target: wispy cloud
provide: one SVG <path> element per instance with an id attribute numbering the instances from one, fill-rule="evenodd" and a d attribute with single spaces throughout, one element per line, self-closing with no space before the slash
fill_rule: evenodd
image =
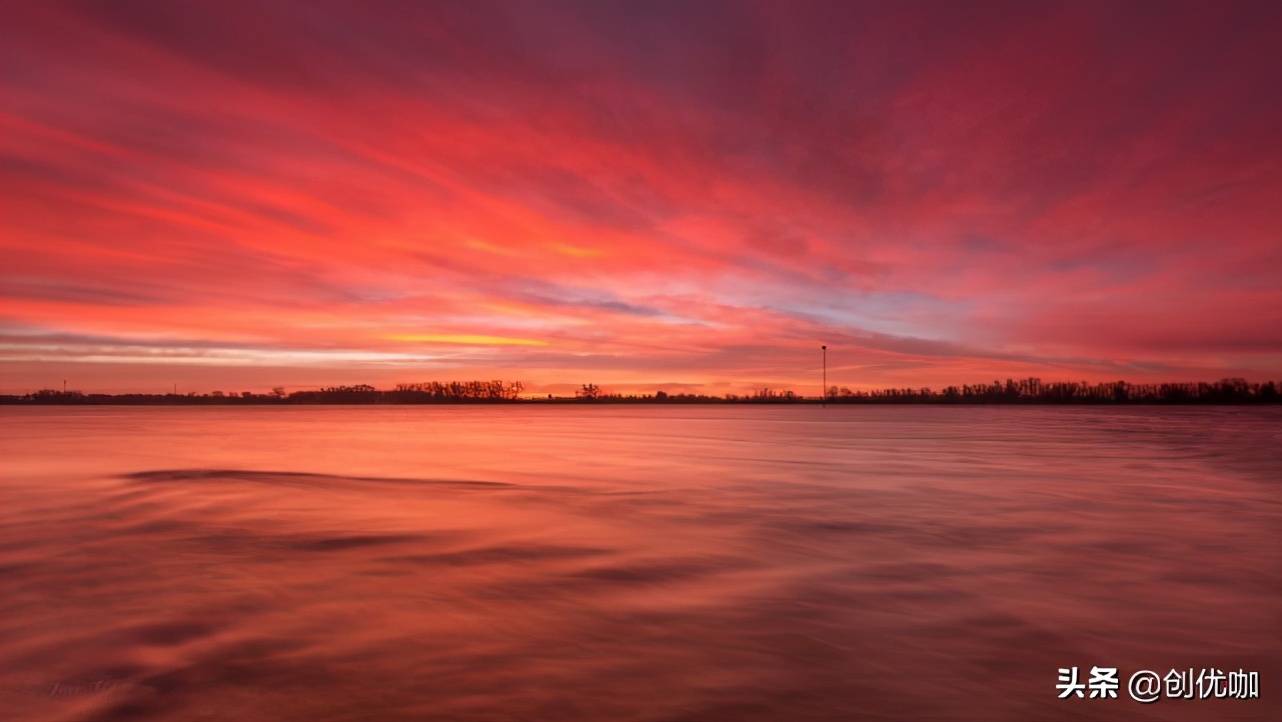
<path id="1" fill-rule="evenodd" d="M 1282 374 L 1282 213 L 1277 8 L 1264 4 L 1167 7 L 1158 19 L 1143 7 L 1011 5 L 966 8 L 851 4 L 826 8 L 734 3 L 622 8 L 600 3 L 362 6 L 284 1 L 239 7 L 203 2 L 162 5 L 25 3 L 10 9 L 0 30 L 6 96 L 0 106 L 0 307 L 5 375 L 23 386 L 84 363 L 102 389 L 146 384 L 166 362 L 206 384 L 240 376 L 236 363 L 280 367 L 264 385 L 314 373 L 398 380 L 429 372 L 517 377 L 535 386 L 592 381 L 646 388 L 659 383 L 717 389 L 810 383 L 819 342 L 832 345 L 835 381 L 849 385 L 936 384 L 1019 373 L 1086 378 Z"/>

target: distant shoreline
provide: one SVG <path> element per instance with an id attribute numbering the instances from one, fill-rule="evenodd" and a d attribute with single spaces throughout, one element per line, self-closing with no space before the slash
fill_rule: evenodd
<path id="1" fill-rule="evenodd" d="M 131 401 L 114 399 L 68 402 L 31 401 L 0 397 L 0 407 L 267 407 L 271 408 L 413 406 L 591 407 L 596 406 L 711 406 L 734 407 L 784 406 L 847 407 L 874 406 L 991 407 L 1203 407 L 1219 406 L 1244 407 L 1282 406 L 1282 400 L 1225 401 L 1221 400 L 1143 401 L 1127 401 L 1123 402 L 1082 400 L 1072 401 L 907 401 L 875 400 L 824 402 L 817 398 L 777 402 L 709 400 L 687 401 L 606 400 L 584 401 L 569 398 L 555 399 L 525 399 L 514 401 L 451 400 L 426 402 L 364 402 L 342 401 L 296 402 L 178 400 L 174 401 Z"/>
<path id="2" fill-rule="evenodd" d="M 847 387 L 829 386 L 827 397 L 805 397 L 793 391 L 762 388 L 749 395 L 728 394 L 723 396 L 657 391 L 652 394 L 616 394 L 593 384 L 583 384 L 574 396 L 527 396 L 523 383 L 498 380 L 409 383 L 384 391 L 369 385 L 335 386 L 289 393 L 281 386 L 266 394 L 213 392 L 205 394 L 109 394 L 47 389 L 24 395 L 0 395 L 0 405 L 148 405 L 157 406 L 260 405 L 283 406 L 308 405 L 475 405 L 479 404 L 538 405 L 681 405 L 685 404 L 746 405 L 1090 405 L 1245 405 L 1282 403 L 1278 382 L 1249 382 L 1243 379 L 1225 379 L 1215 382 L 1136 384 L 1123 381 L 1090 384 L 1086 382 L 1044 382 L 1035 378 L 931 389 L 926 387 L 853 391 Z"/>
<path id="3" fill-rule="evenodd" d="M 297 401 L 258 399 L 190 397 L 140 399 L 104 395 L 72 400 L 31 399 L 11 396 L 0 396 L 0 406 L 19 407 L 74 406 L 219 407 L 394 406 L 616 406 L 940 406 L 1269 406 L 1282 404 L 1280 398 L 1231 400 L 1215 399 L 1149 400 L 1114 400 L 1098 399 L 1044 400 L 1035 399 L 997 400 L 888 399 L 828 400 L 813 398 L 768 401 L 748 399 L 731 400 L 711 398 L 687 400 L 662 400 L 634 398 L 584 400 L 572 398 L 497 400 L 455 399 L 420 401 L 380 400 L 376 401 L 338 400 Z"/>

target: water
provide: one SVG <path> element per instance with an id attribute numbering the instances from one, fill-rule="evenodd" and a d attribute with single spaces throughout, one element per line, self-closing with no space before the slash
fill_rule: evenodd
<path id="1" fill-rule="evenodd" d="M 1282 409 L 1211 408 L 673 407 L 0 408 L 0 716 L 7 720 L 456 720 L 640 721 L 718 720 L 1277 720 L 1282 679 Z M 1057 666 L 1214 667 L 1260 671 L 1262 699 L 1174 702 L 1056 700 Z"/>

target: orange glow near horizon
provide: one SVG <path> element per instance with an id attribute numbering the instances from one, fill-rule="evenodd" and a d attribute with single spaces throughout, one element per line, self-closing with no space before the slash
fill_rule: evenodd
<path id="1" fill-rule="evenodd" d="M 1282 167 L 1275 8 L 1169 7 L 1159 21 L 1139 8 L 1007 6 L 1003 8 L 704 6 L 689 9 L 501 5 L 482 11 L 458 5 L 389 8 L 275 3 L 259 6 L 22 4 L 9 9 L 0 36 L 7 58 L 0 123 L 0 394 L 61 385 L 92 391 L 207 390 L 479 378 L 522 380 L 533 393 L 567 391 L 589 381 L 615 391 L 742 392 L 765 386 L 817 393 L 820 343 L 829 345 L 828 380 L 851 388 L 937 386 L 1002 378 L 1180 380 L 1282 376 Z"/>
<path id="2" fill-rule="evenodd" d="M 480 346 L 545 346 L 549 344 L 545 341 L 534 339 L 468 334 L 395 334 L 388 337 L 392 340 L 410 343 L 433 344 L 450 344 Z"/>

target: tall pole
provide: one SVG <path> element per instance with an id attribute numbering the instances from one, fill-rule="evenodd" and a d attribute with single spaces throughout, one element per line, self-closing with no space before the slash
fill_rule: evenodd
<path id="1" fill-rule="evenodd" d="M 823 382 L 823 386 L 821 392 L 821 405 L 826 405 L 827 395 L 826 370 L 826 353 L 827 345 L 821 345 L 822 355 L 822 366 L 823 370 L 822 374 Z"/>

